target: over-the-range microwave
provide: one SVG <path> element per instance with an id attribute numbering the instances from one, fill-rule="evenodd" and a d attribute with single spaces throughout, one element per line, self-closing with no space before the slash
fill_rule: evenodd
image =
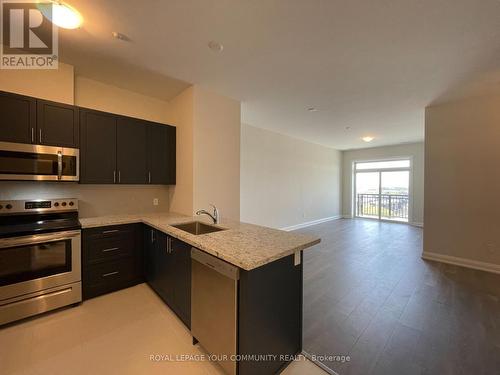
<path id="1" fill-rule="evenodd" d="M 38 145 L 24 144 L 5 142 L 0 142 L 0 180 L 9 180 L 13 181 L 18 180 L 53 181 L 79 181 L 79 149 Z"/>

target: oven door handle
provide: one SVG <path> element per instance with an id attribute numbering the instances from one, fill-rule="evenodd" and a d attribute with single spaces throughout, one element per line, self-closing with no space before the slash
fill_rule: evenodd
<path id="1" fill-rule="evenodd" d="M 61 180 L 62 178 L 63 164 L 63 160 L 62 151 L 58 151 L 57 153 L 58 167 L 58 174 L 57 176 L 58 180 Z"/>
<path id="2" fill-rule="evenodd" d="M 52 233 L 35 235 L 26 236 L 0 239 L 0 249 L 21 246 L 32 245 L 42 243 L 60 241 L 67 240 L 81 235 L 80 230 L 75 230 L 73 231 L 68 231 Z"/>

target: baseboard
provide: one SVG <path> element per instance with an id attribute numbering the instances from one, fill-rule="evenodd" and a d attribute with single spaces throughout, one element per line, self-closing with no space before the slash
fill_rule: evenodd
<path id="1" fill-rule="evenodd" d="M 353 215 L 345 214 L 341 216 L 343 217 L 341 218 L 348 219 L 353 219 Z"/>
<path id="2" fill-rule="evenodd" d="M 422 259 L 440 262 L 455 265 L 478 270 L 494 273 L 500 274 L 500 265 L 479 261 L 463 258 L 445 255 L 440 254 L 431 252 L 426 252 L 424 251 L 422 255 Z"/>
<path id="3" fill-rule="evenodd" d="M 329 374 L 334 375 L 340 375 L 322 363 L 318 361 L 313 360 L 311 355 L 305 351 L 303 349 L 302 351 L 302 355 L 317 366 Z"/>
<path id="4" fill-rule="evenodd" d="M 424 227 L 424 223 L 422 222 L 410 222 L 409 224 L 413 226 L 419 227 L 423 228 Z"/>
<path id="5" fill-rule="evenodd" d="M 341 219 L 343 215 L 336 215 L 338 216 L 334 216 L 320 219 L 308 222 L 295 225 L 281 228 L 281 230 L 287 231 L 291 231 L 304 228 L 315 225 L 335 220 Z"/>

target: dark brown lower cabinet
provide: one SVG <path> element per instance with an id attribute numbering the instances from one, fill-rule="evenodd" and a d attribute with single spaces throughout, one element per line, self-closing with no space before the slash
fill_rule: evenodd
<path id="1" fill-rule="evenodd" d="M 238 375 L 263 374 L 275 374 L 280 372 L 291 360 L 293 356 L 302 353 L 302 288 L 303 272 L 302 263 L 294 266 L 294 255 L 277 260 L 251 271 L 240 271 L 238 306 L 238 354 L 248 358 L 252 355 L 274 355 L 273 360 L 263 361 L 249 361 L 241 360 L 238 364 Z"/>
<path id="2" fill-rule="evenodd" d="M 191 323 L 191 265 L 190 252 L 191 246 L 181 241 L 169 236 L 162 232 L 146 226 L 144 234 L 145 246 L 144 245 L 145 257 L 145 277 L 148 284 L 160 297 L 176 314 L 189 329 Z"/>
<path id="3" fill-rule="evenodd" d="M 192 246 L 146 225 L 138 224 L 131 224 L 87 229 L 83 230 L 83 295 L 86 299 L 137 284 L 145 280 L 148 284 L 189 329 L 191 325 L 191 271 L 192 267 L 191 252 Z M 250 271 L 240 270 L 237 286 L 237 345 L 236 352 L 241 359 L 237 365 L 237 375 L 278 374 L 302 349 L 302 290 L 303 270 L 302 263 L 295 265 L 294 254 Z M 269 360 L 247 360 L 244 358 L 255 358 L 266 354 Z"/>
<path id="4" fill-rule="evenodd" d="M 143 281 L 143 237 L 142 224 L 130 224 L 126 225 L 110 226 L 82 230 L 82 284 L 83 300 L 135 285 Z"/>

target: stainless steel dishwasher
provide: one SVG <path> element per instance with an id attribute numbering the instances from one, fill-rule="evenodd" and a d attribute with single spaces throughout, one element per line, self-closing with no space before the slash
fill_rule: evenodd
<path id="1" fill-rule="evenodd" d="M 237 367 L 234 357 L 237 353 L 237 307 L 239 268 L 195 248 L 191 248 L 192 270 L 191 323 L 191 331 L 192 335 L 208 353 L 217 356 L 218 362 L 227 374 L 236 375 Z"/>

